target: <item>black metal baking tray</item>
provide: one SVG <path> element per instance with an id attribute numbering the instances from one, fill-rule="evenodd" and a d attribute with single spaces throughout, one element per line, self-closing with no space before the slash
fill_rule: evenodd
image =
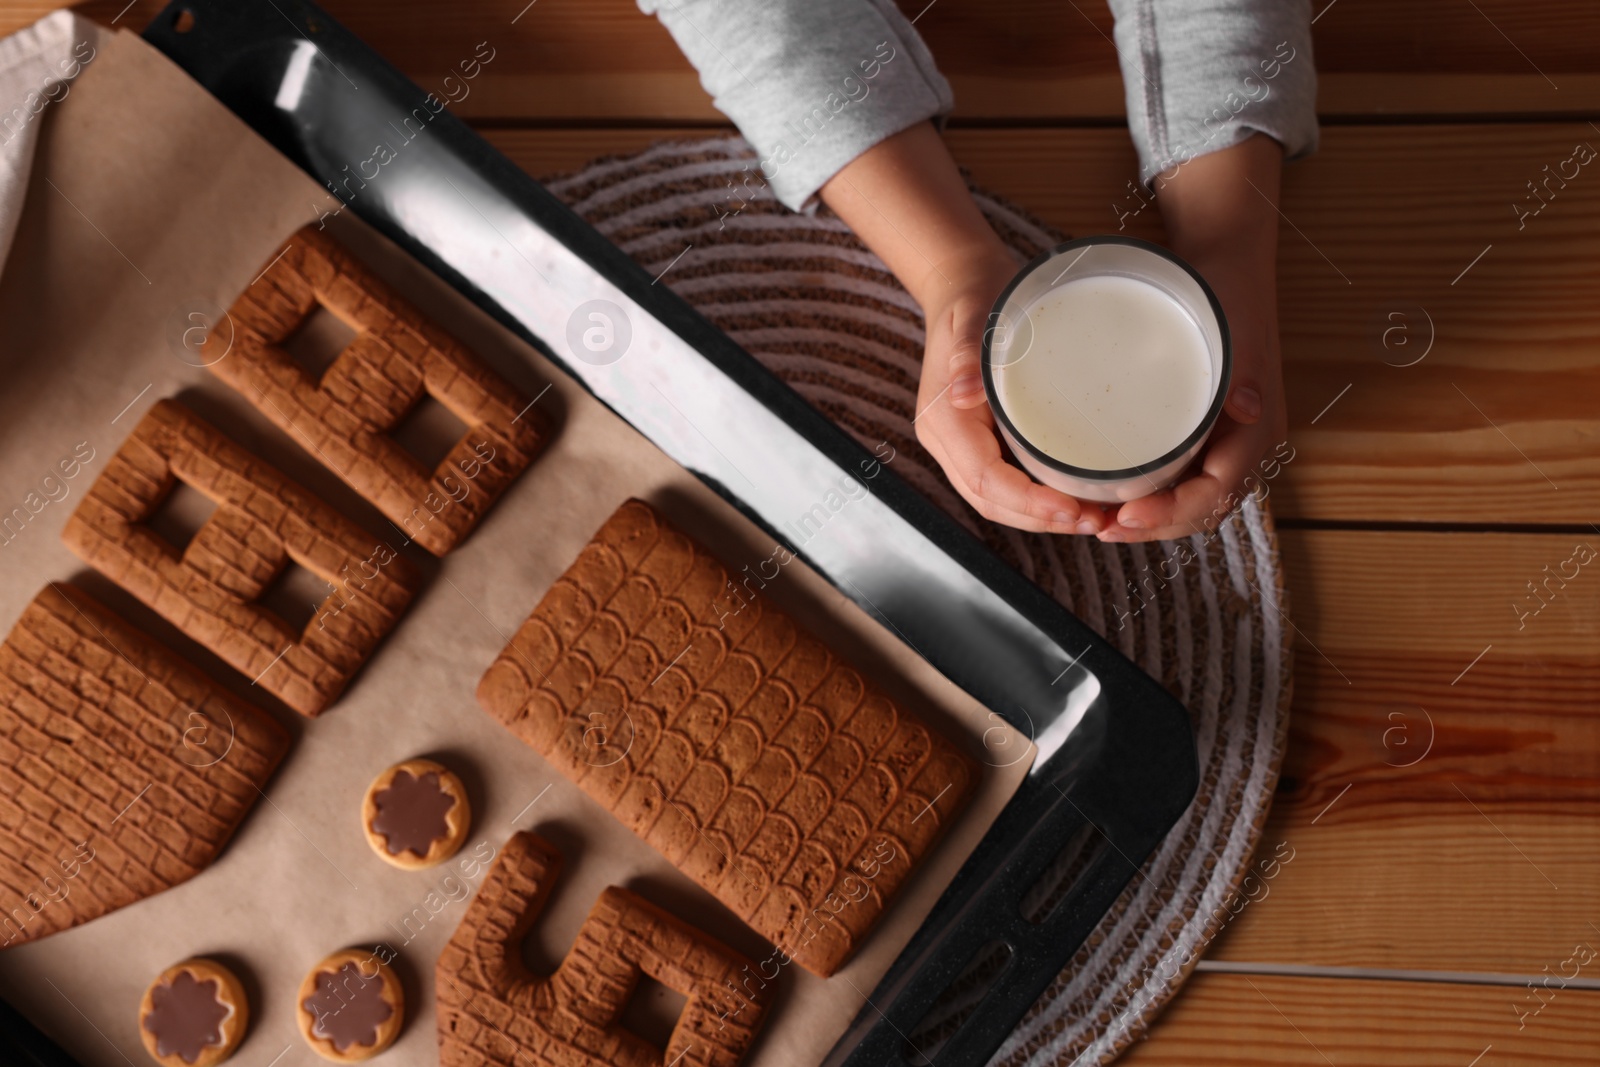
<path id="1" fill-rule="evenodd" d="M 1085 939 L 1195 796 L 1199 772 L 1187 712 L 1172 696 L 1050 597 L 993 554 L 859 445 L 620 250 L 319 8 L 302 0 L 179 0 L 156 17 L 143 35 L 283 153 L 347 201 L 349 209 L 558 364 L 614 411 L 815 569 L 973 697 L 1036 742 L 1035 767 L 826 1060 L 830 1067 L 883 1067 L 919 1059 L 944 1067 L 973 1067 L 985 1063 Z M 982 999 L 929 1056 L 907 1039 L 949 985 L 997 941 L 1010 953 Z M 625 359 L 595 360 L 567 339 L 574 316 L 597 312 L 629 332 Z M 857 472 L 854 482 L 868 489 L 800 545 L 786 523 Z M 1069 884 L 1042 913 L 1024 917 L 1023 900 L 1064 852 L 1090 839 L 1100 843 L 1079 856 Z M 377 141 L 402 144 L 373 179 L 363 177 Z M 0 1013 L 0 1039 L 20 1050 L 38 1037 L 17 1034 L 11 1015 Z"/>

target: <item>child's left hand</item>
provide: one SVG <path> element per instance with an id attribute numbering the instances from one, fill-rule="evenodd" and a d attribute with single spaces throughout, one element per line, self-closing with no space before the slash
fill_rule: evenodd
<path id="1" fill-rule="evenodd" d="M 1157 193 L 1172 248 L 1203 276 L 1221 301 L 1230 328 L 1233 360 L 1232 381 L 1224 410 L 1202 454 L 1199 468 L 1170 488 L 1115 508 L 1099 538 L 1104 541 L 1145 541 L 1178 538 L 1215 529 L 1244 497 L 1246 481 L 1269 450 L 1287 438 L 1287 424 L 1277 315 L 1276 252 L 1279 213 L 1267 196 L 1277 197 L 1282 150 L 1273 139 L 1259 133 L 1236 146 L 1189 161 Z"/>

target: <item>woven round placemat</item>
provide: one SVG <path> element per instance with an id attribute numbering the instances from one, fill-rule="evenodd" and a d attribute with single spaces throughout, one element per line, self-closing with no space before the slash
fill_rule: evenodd
<path id="1" fill-rule="evenodd" d="M 1025 533 L 983 520 L 955 493 L 914 435 L 912 423 L 924 334 L 919 308 L 883 265 L 836 217 L 792 213 L 772 199 L 748 145 L 738 137 L 660 143 L 632 156 L 600 159 L 576 173 L 547 180 L 547 187 L 869 449 L 887 442 L 895 449 L 894 470 L 1165 685 L 1191 710 L 1201 772 L 1198 798 L 990 1063 L 1007 1067 L 1108 1063 L 1149 1027 L 1238 905 L 1240 885 L 1251 866 L 1283 755 L 1291 684 L 1288 629 L 1275 535 L 1266 509 L 1252 498 L 1210 534 L 1151 545 L 1107 545 L 1090 538 Z M 1000 236 L 1028 258 L 1064 237 L 1016 208 L 975 188 L 976 200 Z M 980 960 L 935 1013 L 907 1038 L 927 1056 L 971 1008 L 986 979 Z"/>

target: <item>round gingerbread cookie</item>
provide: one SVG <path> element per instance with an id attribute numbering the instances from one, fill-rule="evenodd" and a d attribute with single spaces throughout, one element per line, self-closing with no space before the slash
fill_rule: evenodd
<path id="1" fill-rule="evenodd" d="M 419 869 L 434 866 L 455 854 L 464 842 L 470 828 L 471 810 L 464 786 L 456 775 L 433 760 L 411 759 L 392 766 L 377 776 L 368 788 L 362 804 L 362 826 L 373 850 L 388 863 L 404 869 Z"/>
<path id="2" fill-rule="evenodd" d="M 403 1026 L 405 1010 L 403 987 L 393 971 L 368 950 L 348 949 L 334 953 L 313 967 L 301 984 L 296 1000 L 297 1021 L 304 1040 L 323 1058 L 340 1063 L 359 1062 L 380 1054 L 392 1044 Z"/>
<path id="3" fill-rule="evenodd" d="M 243 1040 L 249 1021 L 249 1006 L 239 979 L 225 967 L 209 959 L 195 958 L 176 964 L 160 974 L 142 996 L 139 1014 L 140 1033 L 148 1053 L 164 1067 L 211 1067 L 229 1058 Z"/>

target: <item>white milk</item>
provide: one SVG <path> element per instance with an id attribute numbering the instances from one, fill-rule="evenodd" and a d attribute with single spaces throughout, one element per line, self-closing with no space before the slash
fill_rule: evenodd
<path id="1" fill-rule="evenodd" d="M 1211 361 L 1203 333 L 1183 307 L 1161 289 L 1131 277 L 1104 275 L 1072 280 L 1044 294 L 1023 311 L 1031 323 L 1031 345 L 1026 324 L 1011 332 L 1022 355 L 1006 354 L 994 363 L 994 382 L 999 401 L 1020 435 L 1051 457 L 1077 467 L 1111 471 L 1141 465 L 1172 451 L 1201 423 L 1213 397 Z"/>

